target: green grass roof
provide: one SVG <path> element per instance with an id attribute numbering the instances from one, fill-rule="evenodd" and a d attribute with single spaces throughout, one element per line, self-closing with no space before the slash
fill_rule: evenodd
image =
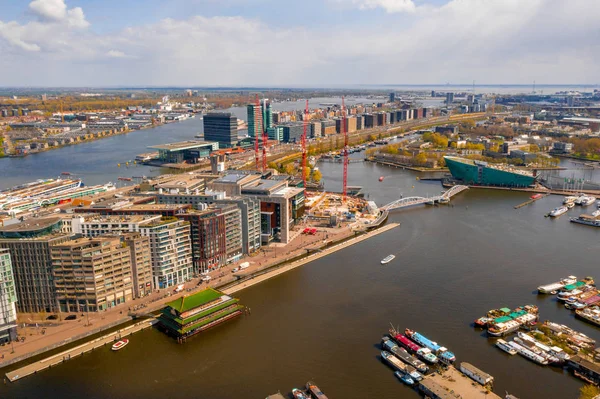
<path id="1" fill-rule="evenodd" d="M 209 288 L 192 295 L 187 296 L 185 295 L 182 297 L 166 304 L 169 307 L 173 308 L 180 314 L 213 301 L 219 298 L 224 294 L 212 288 Z"/>

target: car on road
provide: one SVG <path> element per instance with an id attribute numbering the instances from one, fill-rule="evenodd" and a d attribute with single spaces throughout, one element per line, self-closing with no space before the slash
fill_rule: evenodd
<path id="1" fill-rule="evenodd" d="M 200 280 L 205 281 L 207 282 L 211 280 L 211 276 L 207 275 L 203 277 L 201 277 L 203 278 Z"/>
<path id="2" fill-rule="evenodd" d="M 233 273 L 235 273 L 239 271 L 240 269 L 241 268 L 237 267 L 233 269 L 232 272 Z"/>

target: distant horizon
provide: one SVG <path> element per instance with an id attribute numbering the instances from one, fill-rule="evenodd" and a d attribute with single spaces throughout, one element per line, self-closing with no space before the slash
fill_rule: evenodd
<path id="1" fill-rule="evenodd" d="M 179 89 L 183 90 L 190 89 L 234 89 L 238 90 L 249 89 L 300 89 L 304 90 L 353 89 L 360 89 L 398 87 L 466 87 L 470 88 L 487 87 L 518 87 L 533 88 L 534 84 L 510 83 L 505 84 L 501 83 L 486 83 L 482 84 L 464 83 L 424 83 L 420 84 L 364 84 L 319 86 L 317 85 L 290 85 L 286 86 L 280 85 L 174 85 L 82 85 L 66 86 L 68 85 L 53 86 L 0 86 L 0 89 L 114 89 L 127 90 L 160 89 Z M 567 87 L 589 88 L 600 87 L 600 83 L 589 84 L 579 83 L 549 83 L 541 84 L 535 83 L 535 88 L 556 87 Z"/>

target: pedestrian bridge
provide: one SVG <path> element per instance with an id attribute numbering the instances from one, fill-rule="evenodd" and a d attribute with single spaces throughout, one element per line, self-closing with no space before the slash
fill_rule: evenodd
<path id="1" fill-rule="evenodd" d="M 380 209 L 390 211 L 399 209 L 415 205 L 424 204 L 428 204 L 443 203 L 447 202 L 454 196 L 467 189 L 468 189 L 468 186 L 460 185 L 453 186 L 442 194 L 438 196 L 432 197 L 416 197 L 418 196 L 402 198 L 394 201 L 379 208 Z"/>

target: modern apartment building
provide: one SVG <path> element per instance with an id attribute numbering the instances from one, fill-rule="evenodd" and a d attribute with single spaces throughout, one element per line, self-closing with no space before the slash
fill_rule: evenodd
<path id="1" fill-rule="evenodd" d="M 6 248 L 10 252 L 18 301 L 17 306 L 17 311 L 27 313 L 54 312 L 58 311 L 58 305 L 54 285 L 52 269 L 51 248 L 69 240 L 72 235 L 61 233 L 61 218 L 38 218 L 17 224 L 6 226 L 0 228 L 0 248 Z"/>
<path id="2" fill-rule="evenodd" d="M 247 116 L 248 134 L 250 137 L 254 137 L 257 135 L 261 138 L 263 131 L 262 111 L 260 105 L 252 104 L 247 104 Z"/>
<path id="3" fill-rule="evenodd" d="M 150 238 L 143 236 L 138 232 L 125 233 L 121 236 L 122 240 L 130 251 L 134 294 L 134 298 L 139 298 L 151 294 L 153 289 L 152 266 Z"/>
<path id="4" fill-rule="evenodd" d="M 127 302 L 133 300 L 133 285 L 131 257 L 129 248 L 122 246 L 120 238 L 114 237 L 78 238 L 56 245 L 51 248 L 52 265 L 57 298 L 61 312 L 93 312 L 102 311 Z"/>
<path id="5" fill-rule="evenodd" d="M 229 263 L 237 261 L 242 257 L 243 253 L 242 227 L 241 214 L 240 208 L 236 204 L 215 204 L 215 206 L 220 212 L 224 216 L 225 222 L 226 250 L 226 262 Z"/>
<path id="6" fill-rule="evenodd" d="M 152 253 L 152 273 L 154 282 L 154 286 L 160 289 L 175 286 L 183 283 L 193 277 L 192 251 L 190 235 L 190 223 L 173 217 L 150 222 L 140 226 L 139 233 L 150 238 L 150 245 Z"/>
<path id="7" fill-rule="evenodd" d="M 13 271 L 10 253 L 8 249 L 0 249 L 0 344 L 10 342 L 16 339 L 17 317 L 17 312 L 16 307 L 17 297 Z"/>

